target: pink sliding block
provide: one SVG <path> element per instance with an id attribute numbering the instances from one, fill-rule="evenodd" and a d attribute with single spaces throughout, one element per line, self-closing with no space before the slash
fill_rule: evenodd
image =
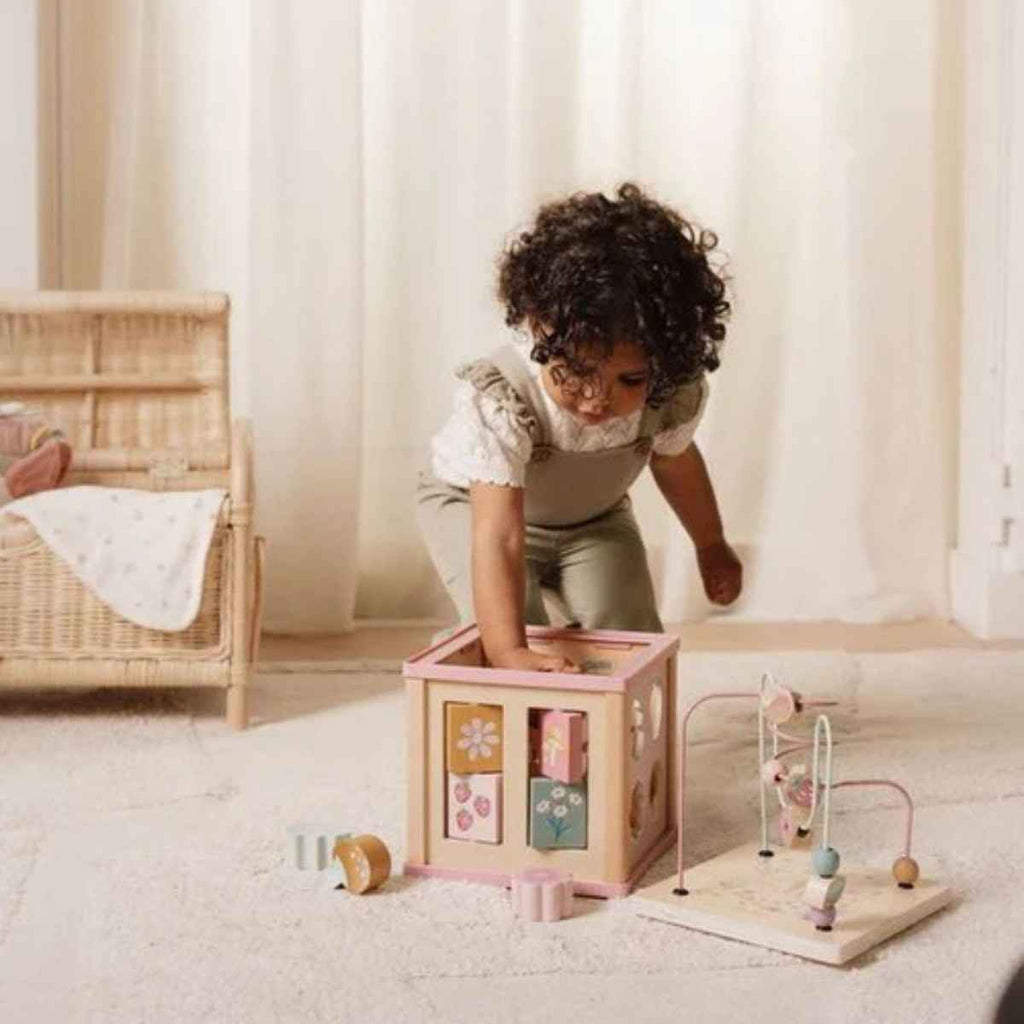
<path id="1" fill-rule="evenodd" d="M 502 773 L 485 773 L 464 775 L 448 773 L 448 838 L 491 843 L 499 843 L 501 839 L 502 793 Z"/>
<path id="2" fill-rule="evenodd" d="M 563 871 L 548 869 L 526 869 L 513 876 L 512 889 L 513 906 L 518 916 L 525 920 L 550 922 L 573 916 L 573 876 Z"/>
<path id="3" fill-rule="evenodd" d="M 580 783 L 586 774 L 587 722 L 585 713 L 552 710 L 543 712 L 540 716 L 540 772 L 546 777 L 569 784 Z"/>

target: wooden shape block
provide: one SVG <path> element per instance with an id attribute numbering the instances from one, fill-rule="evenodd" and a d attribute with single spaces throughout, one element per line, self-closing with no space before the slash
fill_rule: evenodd
<path id="1" fill-rule="evenodd" d="M 801 896 L 808 882 L 809 865 L 806 852 L 777 847 L 772 858 L 758 857 L 759 843 L 751 843 L 731 850 L 685 872 L 686 896 L 673 895 L 679 879 L 676 874 L 637 893 L 631 901 L 639 914 L 704 932 L 775 949 L 828 964 L 843 964 L 951 902 L 952 890 L 927 878 L 910 891 L 893 886 L 888 870 L 844 866 L 846 885 L 842 893 L 842 911 L 829 932 L 817 930 L 812 922 L 801 919 Z"/>
<path id="2" fill-rule="evenodd" d="M 845 876 L 837 875 L 833 877 L 812 877 L 808 882 L 804 890 L 802 899 L 805 905 L 818 910 L 825 910 L 835 905 L 839 900 L 845 887 L 846 881 Z"/>
<path id="3" fill-rule="evenodd" d="M 305 823 L 298 823 L 289 827 L 288 834 L 289 856 L 297 869 L 323 871 L 330 867 L 333 848 L 337 841 L 349 837 L 352 833 L 346 830 L 332 830 L 321 825 Z"/>
<path id="4" fill-rule="evenodd" d="M 565 783 L 578 783 L 584 778 L 586 771 L 587 722 L 585 713 L 550 710 L 542 713 L 540 717 L 540 745 L 541 775 Z"/>
<path id="5" fill-rule="evenodd" d="M 573 884 L 572 875 L 563 871 L 533 868 L 518 872 L 512 879 L 512 902 L 517 915 L 525 920 L 550 922 L 573 916 Z"/>
<path id="6" fill-rule="evenodd" d="M 487 773 L 463 775 L 448 773 L 448 821 L 447 836 L 452 839 L 469 840 L 496 844 L 501 842 L 502 804 L 502 773 Z"/>
<path id="7" fill-rule="evenodd" d="M 334 846 L 333 855 L 340 863 L 345 873 L 347 889 L 354 894 L 362 894 L 377 888 L 389 877 L 391 864 L 390 855 L 387 847 L 378 837 L 368 834 L 339 840 Z"/>
<path id="8" fill-rule="evenodd" d="M 795 814 L 792 808 L 787 807 L 781 810 L 778 821 L 779 834 L 781 843 L 788 847 L 809 850 L 812 844 L 812 834 L 809 829 L 802 832 L 800 824 L 806 817 L 805 813 Z"/>
<path id="9" fill-rule="evenodd" d="M 544 777 L 535 777 L 530 780 L 530 845 L 535 849 L 561 849 L 566 848 L 583 849 L 587 848 L 587 792 L 585 784 L 566 784 Z"/>
<path id="10" fill-rule="evenodd" d="M 450 702 L 446 706 L 446 741 L 447 751 L 446 766 L 448 771 L 465 775 L 486 772 L 501 772 L 503 762 L 503 735 L 502 708 L 498 706 Z"/>

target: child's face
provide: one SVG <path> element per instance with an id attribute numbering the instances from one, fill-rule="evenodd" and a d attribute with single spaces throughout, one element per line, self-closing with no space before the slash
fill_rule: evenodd
<path id="1" fill-rule="evenodd" d="M 542 378 L 547 392 L 558 405 L 586 423 L 592 425 L 633 413 L 644 405 L 648 390 L 649 371 L 646 357 L 640 347 L 634 343 L 624 341 L 616 343 L 610 356 L 606 358 L 601 348 L 579 349 L 578 358 L 593 368 L 585 378 L 574 375 L 562 360 L 554 360 L 542 368 Z"/>

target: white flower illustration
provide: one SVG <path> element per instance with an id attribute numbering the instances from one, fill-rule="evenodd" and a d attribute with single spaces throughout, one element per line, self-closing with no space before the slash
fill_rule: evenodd
<path id="1" fill-rule="evenodd" d="M 568 808 L 563 804 L 559 804 L 554 808 L 552 813 L 555 817 L 560 818 L 565 817 L 568 813 Z"/>
<path id="2" fill-rule="evenodd" d="M 551 789 L 550 793 L 551 799 L 559 800 L 565 797 L 566 793 L 566 789 L 560 785 Z"/>
<path id="3" fill-rule="evenodd" d="M 550 800 L 541 800 L 536 806 L 537 812 L 542 813 L 546 813 L 550 808 Z"/>
<path id="4" fill-rule="evenodd" d="M 581 795 L 577 793 L 571 793 L 569 796 L 569 801 L 571 805 L 577 806 L 581 804 L 583 800 Z"/>
<path id="5" fill-rule="evenodd" d="M 457 742 L 458 749 L 468 751 L 468 757 L 470 761 L 490 757 L 492 753 L 492 747 L 496 747 L 500 743 L 495 724 L 491 721 L 485 722 L 477 717 L 461 726 L 461 737 Z"/>
<path id="6" fill-rule="evenodd" d="M 557 763 L 559 754 L 565 749 L 565 744 L 561 733 L 557 728 L 550 729 L 545 733 L 543 743 L 545 763 L 550 767 L 554 767 Z"/>

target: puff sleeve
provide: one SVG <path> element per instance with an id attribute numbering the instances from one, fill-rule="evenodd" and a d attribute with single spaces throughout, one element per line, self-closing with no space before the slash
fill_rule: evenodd
<path id="1" fill-rule="evenodd" d="M 680 387 L 671 398 L 661 409 L 661 418 L 652 443 L 653 451 L 659 455 L 671 457 L 681 454 L 692 443 L 694 435 L 703 415 L 710 390 L 704 376 L 698 380 Z"/>
<path id="2" fill-rule="evenodd" d="M 531 412 L 493 365 L 485 362 L 478 362 L 458 370 L 460 380 L 456 387 L 453 414 L 432 441 L 432 470 L 437 477 L 457 487 L 469 487 L 473 482 L 519 487 L 525 487 L 526 467 L 533 451 L 532 431 L 535 423 Z"/>

